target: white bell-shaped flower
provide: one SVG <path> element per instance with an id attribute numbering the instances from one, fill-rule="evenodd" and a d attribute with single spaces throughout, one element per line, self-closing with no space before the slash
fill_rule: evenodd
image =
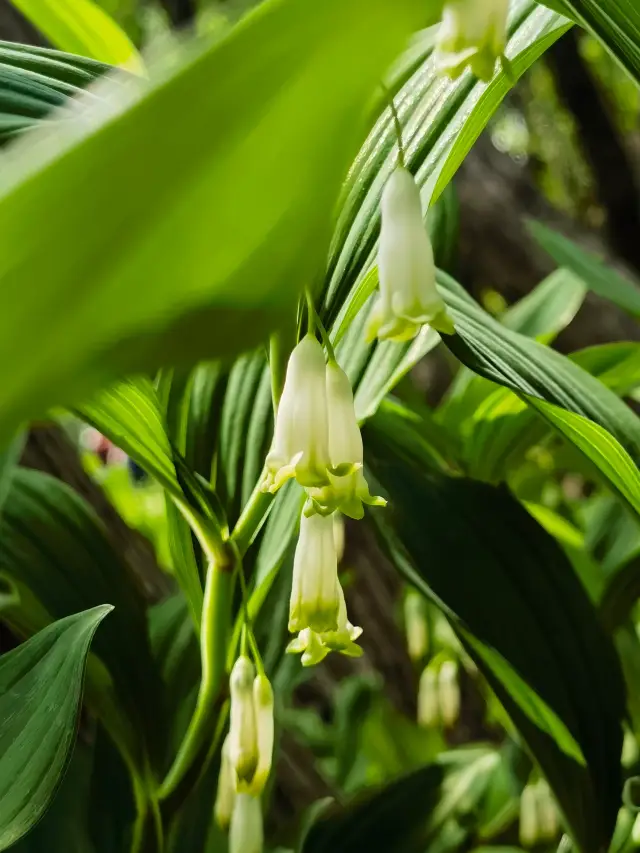
<path id="1" fill-rule="evenodd" d="M 250 794 L 242 793 L 236 796 L 230 828 L 228 853 L 262 853 L 264 840 L 263 820 L 260 799 Z"/>
<path id="2" fill-rule="evenodd" d="M 248 790 L 258 766 L 258 736 L 253 694 L 253 686 L 255 675 L 254 665 L 248 657 L 242 655 L 236 660 L 230 675 L 230 721 L 228 750 L 230 763 L 236 775 L 236 788 L 238 792 Z"/>
<path id="3" fill-rule="evenodd" d="M 274 742 L 274 702 L 273 689 L 266 675 L 260 674 L 255 677 L 253 685 L 253 699 L 257 730 L 258 761 L 251 785 L 251 793 L 258 796 L 264 788 L 271 770 Z"/>
<path id="4" fill-rule="evenodd" d="M 381 206 L 381 228 L 378 258 L 378 268 L 380 292 L 369 319 L 366 337 L 402 341 L 411 340 L 425 323 L 440 331 L 452 335 L 455 330 L 436 285 L 436 270 L 431 242 L 423 220 L 419 188 L 410 172 L 398 166 L 390 176 L 383 191 Z"/>
<path id="5" fill-rule="evenodd" d="M 336 631 L 316 632 L 309 628 L 302 630 L 297 637 L 288 644 L 286 651 L 290 653 L 301 653 L 301 664 L 306 667 L 318 664 L 333 650 L 350 657 L 360 657 L 363 653 L 362 649 L 355 642 L 362 633 L 362 628 L 352 625 L 348 620 L 345 597 L 341 585 L 338 580 L 336 590 L 339 603 L 337 626 Z"/>
<path id="6" fill-rule="evenodd" d="M 229 736 L 227 736 L 223 744 L 221 752 L 221 761 L 216 796 L 214 814 L 217 825 L 223 830 L 227 830 L 230 824 L 236 796 L 236 781 L 235 772 L 230 760 L 229 749 Z"/>
<path id="7" fill-rule="evenodd" d="M 339 598 L 337 592 L 337 558 L 332 517 L 315 514 L 308 517 L 303 514 L 301 519 L 300 532 L 294 556 L 293 574 L 289 621 L 289 631 L 293 633 L 309 628 L 319 633 L 337 629 L 338 621 Z"/>
<path id="8" fill-rule="evenodd" d="M 330 460 L 329 484 L 325 487 L 308 489 L 309 501 L 305 509 L 306 515 L 314 513 L 329 514 L 338 509 L 344 514 L 355 519 L 360 519 L 364 516 L 363 504 L 385 506 L 386 500 L 371 495 L 363 471 L 363 443 L 355 412 L 353 394 L 350 381 L 346 374 L 334 360 L 330 360 L 326 369 L 326 379 Z"/>
<path id="9" fill-rule="evenodd" d="M 442 19 L 437 37 L 435 53 L 436 69 L 453 79 L 457 78 L 468 66 L 480 80 L 488 81 L 492 78 L 495 68 L 496 59 L 503 54 L 506 42 L 507 21 L 509 0 L 447 0 L 443 8 Z"/>
<path id="10" fill-rule="evenodd" d="M 294 477 L 304 487 L 319 487 L 328 483 L 328 470 L 330 466 L 326 393 L 326 368 L 324 351 L 321 345 L 313 335 L 307 334 L 293 350 L 288 363 L 283 391 L 278 407 L 272 448 L 266 459 L 266 476 L 262 489 L 273 493 L 288 479 Z"/>

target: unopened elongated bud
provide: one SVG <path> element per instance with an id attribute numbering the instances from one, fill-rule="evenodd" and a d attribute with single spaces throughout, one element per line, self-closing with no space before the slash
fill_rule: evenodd
<path id="1" fill-rule="evenodd" d="M 338 594 L 337 556 L 333 530 L 333 522 L 331 517 L 314 514 L 308 517 L 303 514 L 301 521 L 299 539 L 295 550 L 289 622 L 289 631 L 293 633 L 309 628 L 318 633 L 337 630 L 337 621 L 340 602 Z"/>
<path id="2" fill-rule="evenodd" d="M 368 322 L 367 337 L 403 341 L 413 339 L 425 323 L 446 334 L 453 334 L 455 329 L 436 286 L 436 270 L 431 242 L 423 221 L 420 192 L 411 173 L 399 166 L 391 173 L 383 192 L 381 206 L 381 229 L 378 259 L 380 294 Z"/>
<path id="3" fill-rule="evenodd" d="M 441 721 L 447 727 L 451 727 L 457 722 L 460 711 L 460 689 L 458 679 L 458 666 L 453 660 L 445 660 L 440 667 L 438 675 L 438 696 Z"/>
<path id="4" fill-rule="evenodd" d="M 423 727 L 428 728 L 433 727 L 438 725 L 440 721 L 440 710 L 438 692 L 438 674 L 432 665 L 427 665 L 423 671 L 419 683 L 417 704 L 418 704 L 417 714 L 418 724 Z"/>
<path id="5" fill-rule="evenodd" d="M 258 762 L 251 786 L 251 793 L 258 796 L 264 788 L 271 770 L 274 741 L 274 699 L 272 687 L 268 679 L 263 673 L 255 678 L 253 686 L 253 698 L 257 729 Z"/>
<path id="6" fill-rule="evenodd" d="M 328 483 L 328 470 L 331 466 L 328 443 L 328 423 L 326 393 L 326 367 L 324 351 L 321 345 L 313 335 L 307 334 L 293 350 L 288 363 L 284 386 L 277 413 L 272 448 L 266 459 L 267 475 L 262 488 L 273 493 L 288 479 L 294 477 L 303 487 L 320 487 Z"/>
<path id="7" fill-rule="evenodd" d="M 235 772 L 232 766 L 229 754 L 229 735 L 224 742 L 221 753 L 221 761 L 214 812 L 217 825 L 224 830 L 228 829 L 231 821 L 236 795 L 235 784 Z"/>
<path id="8" fill-rule="evenodd" d="M 528 784 L 522 792 L 520 802 L 519 840 L 522 847 L 527 848 L 533 847 L 538 843 L 539 838 L 538 800 L 536 788 L 534 784 Z"/>
<path id="9" fill-rule="evenodd" d="M 263 831 L 263 821 L 261 807 L 259 798 L 247 793 L 239 793 L 236 798 L 231 823 L 229 839 L 229 853 L 262 853 L 264 840 Z"/>
<path id="10" fill-rule="evenodd" d="M 405 629 L 409 656 L 414 661 L 420 661 L 427 655 L 429 644 L 429 634 L 427 618 L 427 608 L 425 598 L 414 590 L 409 590 L 406 595 L 404 605 Z"/>
<path id="11" fill-rule="evenodd" d="M 540 840 L 547 841 L 554 841 L 559 833 L 560 827 L 557 809 L 550 790 L 549 786 L 545 780 L 541 779 L 537 784 L 539 833 Z"/>
<path id="12" fill-rule="evenodd" d="M 256 670 L 248 657 L 241 655 L 236 661 L 230 675 L 230 700 L 229 759 L 236 774 L 238 791 L 246 790 L 252 781 L 258 764 L 258 752 L 257 727 L 253 696 L 253 684 Z"/>

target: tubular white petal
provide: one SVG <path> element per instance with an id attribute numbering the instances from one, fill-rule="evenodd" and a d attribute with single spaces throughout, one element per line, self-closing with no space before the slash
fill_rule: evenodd
<path id="1" fill-rule="evenodd" d="M 235 786 L 235 773 L 231 763 L 229 752 L 229 736 L 227 735 L 221 751 L 221 763 L 220 767 L 214 812 L 215 819 L 218 826 L 223 830 L 227 830 L 231 821 L 236 795 Z"/>
<path id="2" fill-rule="evenodd" d="M 255 669 L 250 659 L 241 655 L 236 661 L 230 675 L 230 718 L 229 741 L 229 758 L 237 778 L 236 782 L 238 791 L 245 790 L 252 780 L 258 763 L 257 725 L 253 697 L 253 683 L 255 675 Z"/>
<path id="3" fill-rule="evenodd" d="M 353 394 L 350 381 L 346 374 L 334 360 L 327 365 L 326 372 L 329 448 L 332 467 L 336 469 L 341 465 L 361 466 L 363 462 L 363 443 L 355 412 Z"/>
<path id="4" fill-rule="evenodd" d="M 455 80 L 468 66 L 479 79 L 489 81 L 493 75 L 497 58 L 503 53 L 505 46 L 509 0 L 447 0 L 443 9 L 442 20 L 437 37 L 435 55 L 436 68 Z"/>
<path id="5" fill-rule="evenodd" d="M 243 793 L 237 795 L 231 822 L 229 838 L 229 853 L 262 853 L 264 840 L 263 829 L 263 822 L 260 799 L 249 794 Z"/>
<path id="6" fill-rule="evenodd" d="M 446 313 L 446 307 L 436 287 L 436 270 L 430 239 L 423 220 L 419 190 L 412 175 L 405 168 L 397 167 L 391 175 L 383 191 L 381 206 L 381 229 L 378 262 L 380 297 L 371 315 L 368 336 L 375 332 L 380 339 L 407 340 L 416 336 L 422 324 L 429 323 L 443 331 L 453 331 L 453 326 Z"/>
<path id="7" fill-rule="evenodd" d="M 272 687 L 266 675 L 259 675 L 254 679 L 253 690 L 253 699 L 257 725 L 258 763 L 251 787 L 251 793 L 258 795 L 263 791 L 271 770 L 274 740 L 274 699 Z"/>
<path id="8" fill-rule="evenodd" d="M 319 632 L 336 629 L 339 603 L 336 593 L 337 573 L 337 556 L 333 533 L 333 522 L 331 516 L 314 515 L 307 517 L 303 514 L 301 520 L 299 537 L 294 557 L 292 589 L 290 605 L 289 631 L 293 633 L 309 628 Z"/>
<path id="9" fill-rule="evenodd" d="M 330 465 L 328 442 L 328 425 L 326 395 L 326 368 L 324 352 L 320 343 L 311 335 L 306 335 L 293 351 L 289 359 L 283 391 L 278 408 L 272 448 L 266 459 L 267 475 L 263 488 L 274 493 L 287 478 L 295 477 L 302 486 L 320 486 L 327 482 L 327 470 Z"/>

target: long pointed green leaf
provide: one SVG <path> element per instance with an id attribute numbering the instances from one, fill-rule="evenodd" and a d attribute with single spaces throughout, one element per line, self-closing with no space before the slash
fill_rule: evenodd
<path id="1" fill-rule="evenodd" d="M 52 45 L 64 51 L 89 57 L 115 66 L 120 65 L 128 67 L 132 71 L 142 72 L 142 64 L 136 49 L 126 34 L 110 16 L 98 5 L 90 0 L 10 0 L 42 33 Z"/>

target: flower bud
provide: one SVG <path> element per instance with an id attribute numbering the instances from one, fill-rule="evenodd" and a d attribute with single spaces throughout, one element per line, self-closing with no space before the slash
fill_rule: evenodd
<path id="1" fill-rule="evenodd" d="M 255 678 L 253 686 L 253 699 L 257 730 L 258 762 L 251 786 L 251 792 L 254 796 L 260 794 L 264 788 L 271 770 L 274 741 L 274 699 L 272 687 L 266 675 L 260 674 Z"/>
<path id="2" fill-rule="evenodd" d="M 404 603 L 405 630 L 409 655 L 412 661 L 421 661 L 427 655 L 429 644 L 429 634 L 427 618 L 427 606 L 424 597 L 414 590 L 410 589 L 406 595 Z"/>
<path id="3" fill-rule="evenodd" d="M 458 665 L 452 660 L 445 660 L 441 665 L 438 674 L 438 700 L 440 712 L 440 718 L 445 727 L 451 727 L 456 723 L 459 717 L 460 709 L 460 689 L 458 681 Z"/>
<path id="4" fill-rule="evenodd" d="M 235 783 L 235 773 L 231 763 L 229 752 L 229 737 L 228 735 L 223 744 L 221 755 L 221 760 L 214 812 L 215 819 L 217 824 L 221 829 L 226 831 L 230 824 L 236 796 Z"/>
<path id="5" fill-rule="evenodd" d="M 527 784 L 521 793 L 520 806 L 519 837 L 520 845 L 524 848 L 534 847 L 539 842 L 539 829 L 537 799 L 537 793 L 535 784 Z"/>
<path id="6" fill-rule="evenodd" d="M 319 487 L 328 483 L 328 470 L 330 463 L 328 444 L 328 426 L 326 392 L 326 368 L 324 351 L 321 345 L 313 335 L 307 334 L 294 349 L 289 359 L 284 386 L 277 413 L 272 448 L 266 459 L 267 474 L 262 489 L 273 493 L 289 478 L 295 477 L 303 487 Z"/>
<path id="7" fill-rule="evenodd" d="M 253 683 L 255 675 L 255 669 L 249 658 L 241 655 L 236 661 L 230 675 L 230 700 L 229 758 L 231 765 L 235 772 L 238 792 L 247 790 L 253 779 L 258 763 L 258 750 L 257 727 L 253 695 Z"/>
<path id="8" fill-rule="evenodd" d="M 309 502 L 305 508 L 305 514 L 319 513 L 328 514 L 338 509 L 344 514 L 355 519 L 360 519 L 364 516 L 363 503 L 374 505 L 387 505 L 384 499 L 371 496 L 363 471 L 363 443 L 355 412 L 353 394 L 350 382 L 346 374 L 335 361 L 330 361 L 326 369 L 326 381 L 328 420 L 329 452 L 331 467 L 329 474 L 329 484 L 323 487 L 309 489 Z"/>
<path id="9" fill-rule="evenodd" d="M 537 784 L 539 835 L 540 840 L 547 841 L 554 841 L 557 837 L 560 831 L 560 827 L 557 809 L 548 784 L 544 779 L 540 779 Z"/>
<path id="10" fill-rule="evenodd" d="M 263 821 L 261 807 L 259 798 L 246 793 L 237 794 L 231 822 L 228 847 L 229 853 L 262 853 L 264 840 L 263 831 Z"/>
<path id="11" fill-rule="evenodd" d="M 381 228 L 378 261 L 380 293 L 369 320 L 366 337 L 403 341 L 409 340 L 416 336 L 422 325 L 427 324 L 444 333 L 453 334 L 455 329 L 436 286 L 436 270 L 431 242 L 423 220 L 419 190 L 411 173 L 399 166 L 393 171 L 384 188 L 381 205 Z"/>
<path id="12" fill-rule="evenodd" d="M 417 720 L 419 725 L 425 728 L 429 728 L 437 726 L 440 721 L 440 712 L 438 690 L 438 674 L 435 668 L 431 665 L 427 665 L 423 671 L 419 681 L 417 704 Z"/>
<path id="13" fill-rule="evenodd" d="M 492 78 L 495 68 L 496 59 L 503 54 L 506 42 L 506 35 L 509 0 L 446 0 L 443 10 L 442 19 L 437 37 L 435 53 L 435 62 L 437 70 L 453 79 L 457 78 L 468 66 L 480 80 L 488 81 Z"/>
<path id="14" fill-rule="evenodd" d="M 337 629 L 339 602 L 338 594 L 337 557 L 333 531 L 333 522 L 330 516 L 315 515 L 308 517 L 302 515 L 299 536 L 294 557 L 292 588 L 290 604 L 289 631 L 293 633 L 309 628 L 318 633 Z"/>

